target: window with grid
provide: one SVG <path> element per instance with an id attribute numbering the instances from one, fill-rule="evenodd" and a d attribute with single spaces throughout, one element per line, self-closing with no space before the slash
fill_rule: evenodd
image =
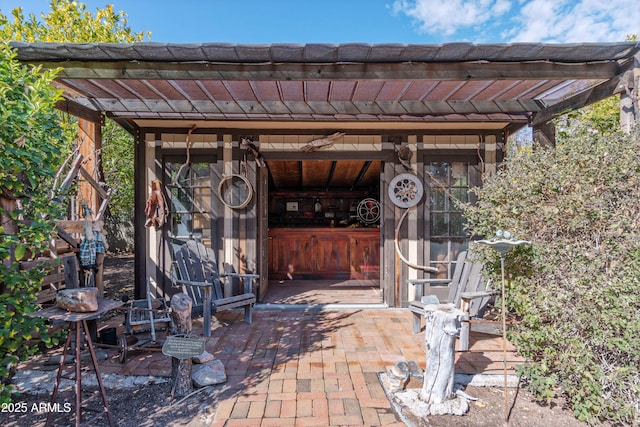
<path id="1" fill-rule="evenodd" d="M 470 164 L 466 162 L 433 161 L 426 165 L 428 171 L 426 176 L 429 204 L 430 264 L 438 269 L 438 273 L 432 277 L 437 278 L 450 278 L 455 266 L 455 261 L 459 252 L 467 250 L 469 241 L 461 208 L 456 202 L 466 203 L 469 199 L 470 177 Z"/>
<path id="2" fill-rule="evenodd" d="M 199 155 L 198 161 L 183 167 L 184 158 L 168 156 L 164 160 L 165 177 L 167 182 L 166 186 L 170 195 L 169 206 L 171 222 L 171 236 L 180 239 L 185 239 L 192 236 L 209 246 L 212 234 L 213 221 L 212 216 L 212 198 L 216 197 L 214 193 L 214 168 L 215 158 L 207 158 Z"/>

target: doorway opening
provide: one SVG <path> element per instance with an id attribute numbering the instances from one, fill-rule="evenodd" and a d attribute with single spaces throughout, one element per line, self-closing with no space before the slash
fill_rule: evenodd
<path id="1" fill-rule="evenodd" d="M 381 249 L 380 230 L 380 177 L 382 162 L 377 160 L 271 160 L 267 162 L 268 176 L 268 290 L 262 302 L 272 304 L 377 304 L 383 302 L 380 282 Z"/>

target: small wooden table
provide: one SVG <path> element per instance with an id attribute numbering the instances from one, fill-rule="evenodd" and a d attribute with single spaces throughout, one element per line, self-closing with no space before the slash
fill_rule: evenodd
<path id="1" fill-rule="evenodd" d="M 32 317 L 39 317 L 51 320 L 60 320 L 68 322 L 68 333 L 58 371 L 56 382 L 51 400 L 52 406 L 56 401 L 68 351 L 71 346 L 71 338 L 75 336 L 75 354 L 74 358 L 75 378 L 76 415 L 75 420 L 76 427 L 81 426 L 82 404 L 82 377 L 81 373 L 82 333 L 85 338 L 99 387 L 103 403 L 103 410 L 86 422 L 89 423 L 106 412 L 110 426 L 115 426 L 109 407 L 105 390 L 102 381 L 96 357 L 87 322 L 89 320 L 95 320 L 103 316 L 109 311 L 123 305 L 122 301 L 108 300 L 99 300 L 97 312 L 69 312 L 54 306 L 27 314 Z M 53 412 L 49 412 L 45 426 L 49 426 L 52 420 Z"/>

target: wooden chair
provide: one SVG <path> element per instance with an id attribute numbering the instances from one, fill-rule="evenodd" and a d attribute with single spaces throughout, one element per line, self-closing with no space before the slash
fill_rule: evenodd
<path id="1" fill-rule="evenodd" d="M 195 240 L 191 239 L 183 243 L 175 246 L 174 257 L 175 266 L 174 277 L 174 286 L 181 286 L 184 292 L 191 297 L 193 301 L 192 316 L 197 317 L 203 316 L 204 335 L 211 336 L 211 316 L 220 311 L 243 307 L 245 323 L 252 323 L 252 308 L 256 301 L 256 296 L 252 291 L 252 280 L 258 279 L 260 275 L 254 274 L 222 273 L 218 271 L 215 253 L 210 249 Z M 221 280 L 238 279 L 242 281 L 244 291 L 236 295 L 224 297 L 223 286 Z"/>
<path id="2" fill-rule="evenodd" d="M 469 350 L 469 334 L 472 322 L 479 322 L 483 315 L 490 298 L 496 294 L 482 276 L 483 264 L 475 261 L 469 257 L 466 251 L 461 251 L 457 258 L 454 272 L 451 279 L 411 279 L 407 282 L 416 285 L 416 300 L 409 302 L 409 308 L 413 315 L 413 334 L 418 333 L 421 329 L 421 322 L 426 304 L 443 303 L 451 304 L 460 309 L 465 313 L 460 334 L 460 350 Z M 449 293 L 446 302 L 439 301 L 434 295 L 424 295 L 424 284 L 432 286 L 449 285 Z M 481 327 L 473 329 L 484 332 L 497 332 Z"/>

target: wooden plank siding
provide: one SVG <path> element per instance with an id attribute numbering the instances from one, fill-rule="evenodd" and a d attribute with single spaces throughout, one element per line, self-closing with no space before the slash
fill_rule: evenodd
<path id="1" fill-rule="evenodd" d="M 145 141 L 162 141 L 162 152 L 177 133 L 183 136 L 196 124 L 198 142 L 219 158 L 213 167 L 217 177 L 238 170 L 243 151 L 239 146 L 239 135 L 252 135 L 265 150 L 291 160 L 329 160 L 337 162 L 356 152 L 360 159 L 383 161 L 380 181 L 383 278 L 381 282 L 387 304 L 400 307 L 410 298 L 406 277 L 422 274 L 408 269 L 395 255 L 394 230 L 402 211 L 391 204 L 385 189 L 395 175 L 406 171 L 395 160 L 394 143 L 422 144 L 415 159 L 416 173 L 422 178 L 430 155 L 447 155 L 450 162 L 466 149 L 482 149 L 483 163 L 470 168 L 475 180 L 481 166 L 490 175 L 502 160 L 504 143 L 509 134 L 527 126 L 538 126 L 540 136 L 553 145 L 552 129 L 544 125 L 565 112 L 583 107 L 616 94 L 621 94 L 621 125 L 628 130 L 638 119 L 637 85 L 639 78 L 640 42 L 619 43 L 525 44 L 492 44 L 448 43 L 437 45 L 367 44 L 362 43 L 243 45 L 220 43 L 178 44 L 135 44 L 93 43 L 86 45 L 11 42 L 21 63 L 53 68 L 65 64 L 55 83 L 64 93 L 59 108 L 101 125 L 104 117 L 110 117 L 135 136 L 135 267 L 136 299 L 144 295 L 146 276 L 159 273 L 153 263 L 160 259 L 150 231 L 145 228 L 144 206 L 150 181 L 159 173 L 151 162 L 157 155 L 151 155 Z M 248 262 L 263 254 L 254 245 L 259 222 L 255 203 L 242 213 L 224 207 L 212 196 L 212 234 L 216 234 L 215 249 L 233 262 L 233 251 L 243 250 Z M 429 210 L 423 205 L 403 228 L 402 250 L 426 264 L 429 259 Z M 301 144 L 337 131 L 348 133 L 338 145 L 305 155 L 300 154 Z M 250 171 L 253 188 L 264 190 L 267 185 L 258 185 L 256 173 Z M 144 138 L 145 132 L 153 133 L 152 139 Z"/>
<path id="2" fill-rule="evenodd" d="M 280 160 L 295 161 L 342 161 L 355 165 L 354 159 L 369 159 L 381 162 L 378 178 L 380 183 L 379 197 L 382 209 L 380 224 L 380 285 L 385 303 L 390 307 L 407 307 L 415 292 L 406 282 L 411 278 L 424 278 L 430 275 L 408 267 L 398 256 L 395 249 L 395 229 L 404 211 L 391 203 L 387 192 L 388 184 L 397 175 L 409 171 L 397 161 L 396 146 L 410 144 L 414 149 L 412 170 L 421 180 L 426 181 L 425 170 L 432 159 L 465 160 L 477 160 L 479 142 L 488 140 L 495 141 L 494 135 L 470 135 L 463 132 L 459 135 L 446 134 L 385 136 L 381 135 L 350 135 L 349 141 L 339 146 L 310 153 L 301 153 L 299 148 L 318 135 L 253 135 L 254 139 L 261 142 L 262 154 L 267 162 Z M 268 211 L 259 201 L 264 191 L 268 191 L 266 178 L 262 185 L 257 165 L 250 153 L 246 157 L 246 176 L 253 187 L 254 193 L 251 202 L 243 209 L 232 209 L 225 206 L 217 195 L 217 184 L 228 173 L 241 174 L 245 151 L 239 145 L 240 131 L 230 131 L 223 134 L 202 133 L 192 148 L 192 161 L 199 157 L 193 153 L 206 153 L 219 159 L 212 164 L 213 174 L 212 193 L 210 209 L 213 238 L 211 244 L 222 264 L 220 268 L 230 268 L 237 272 L 259 273 L 265 282 L 267 277 L 261 270 L 268 267 L 259 240 L 262 209 Z M 407 218 L 400 231 L 400 245 L 402 253 L 421 265 L 429 264 L 429 205 L 426 199 Z M 162 155 L 169 153 L 185 153 L 184 135 L 167 133 L 157 136 L 161 142 L 152 145 L 155 161 L 154 174 L 159 177 L 162 173 Z M 170 286 L 168 245 L 165 241 L 162 251 L 157 255 L 150 253 L 146 255 L 153 258 L 155 272 L 150 271 L 165 287 Z M 261 283 L 261 292 L 266 291 L 266 283 Z M 472 180 L 479 181 L 480 171 Z M 353 176 L 353 170 L 346 175 Z M 492 157 L 497 157 L 494 149 Z"/>
<path id="3" fill-rule="evenodd" d="M 385 303 L 392 307 L 396 305 L 396 285 L 400 279 L 397 274 L 397 259 L 395 251 L 394 242 L 395 213 L 396 207 L 392 204 L 386 191 L 381 191 L 381 202 L 383 215 L 381 225 L 382 244 L 383 246 L 382 251 L 381 270 L 383 297 Z M 395 175 L 395 168 L 394 163 L 395 153 L 392 142 L 384 142 L 382 145 L 382 152 L 389 160 L 383 164 L 383 171 L 381 179 L 381 189 L 383 190 L 387 188 L 391 180 Z"/>

